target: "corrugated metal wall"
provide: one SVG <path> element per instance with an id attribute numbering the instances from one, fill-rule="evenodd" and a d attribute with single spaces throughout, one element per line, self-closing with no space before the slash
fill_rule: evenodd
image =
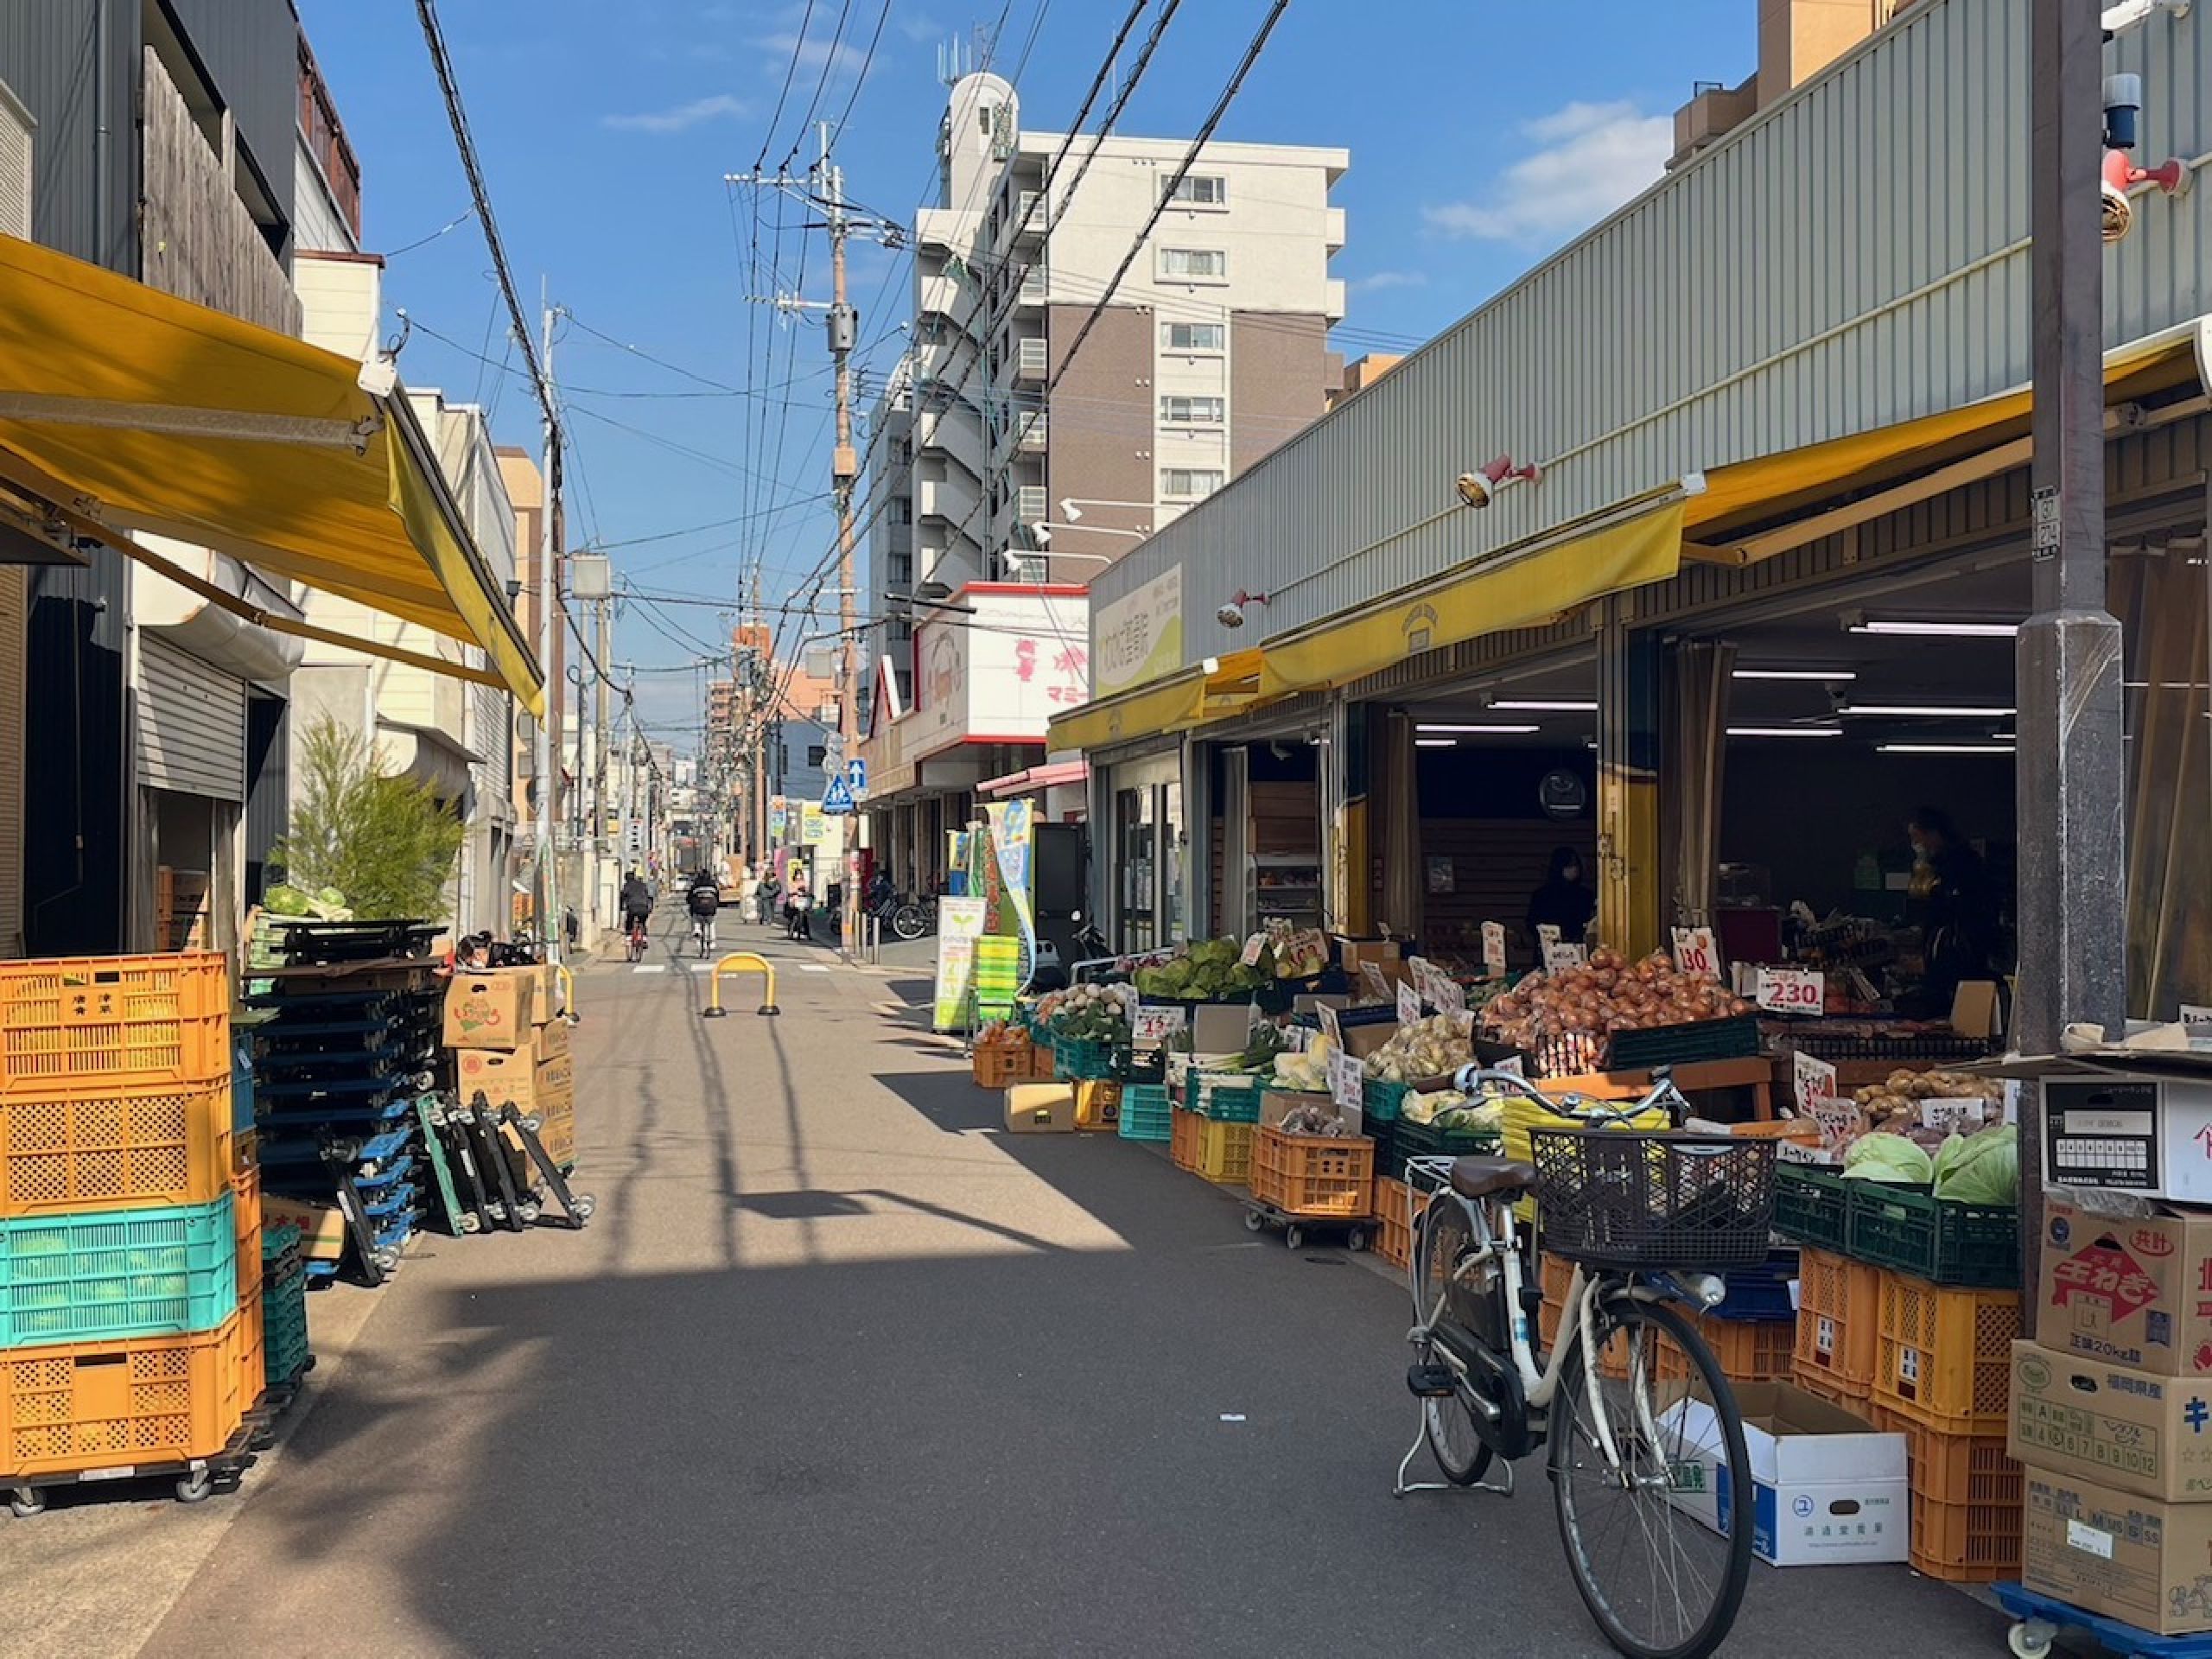
<path id="1" fill-rule="evenodd" d="M 75 256 L 135 274 L 138 265 L 136 212 L 137 158 L 132 139 L 140 33 L 137 0 L 15 0 L 0 7 L 0 73 L 37 122 L 34 194 L 34 239 Z M 96 192 L 96 84 L 105 76 L 110 135 Z M 105 5 L 109 22 L 104 57 L 96 50 L 97 15 Z M 96 236 L 97 199 L 105 193 L 105 235 Z"/>
<path id="2" fill-rule="evenodd" d="M 181 25 L 181 32 L 232 114 L 236 132 L 288 227 L 294 219 L 296 193 L 294 149 L 298 106 L 298 29 L 290 0 L 162 0 Z"/>
<path id="3" fill-rule="evenodd" d="M 2029 379 L 2027 0 L 1934 0 L 1696 159 L 1096 579 L 1094 610 L 1180 562 L 1191 572 L 1185 661 L 1255 643 L 1214 623 L 1214 606 L 1238 587 L 1270 594 L 1258 621 L 1272 637 L 1609 507 L 1690 472 L 1858 432 L 1961 404 Z M 2198 188 L 2177 201 L 2140 201 L 2138 226 L 2107 268 L 2107 339 L 2119 343 L 2212 309 L 2212 192 Z M 2212 28 L 2202 10 L 2179 23 L 2162 14 L 2122 39 L 2113 62 L 2145 76 L 2145 156 L 2204 159 L 2212 149 Z M 1547 477 L 1478 514 L 1457 506 L 1452 479 L 1502 451 L 1545 464 Z"/>
<path id="4" fill-rule="evenodd" d="M 148 787 L 242 803 L 246 798 L 245 683 L 143 631 L 139 639 L 136 704 L 139 781 Z"/>

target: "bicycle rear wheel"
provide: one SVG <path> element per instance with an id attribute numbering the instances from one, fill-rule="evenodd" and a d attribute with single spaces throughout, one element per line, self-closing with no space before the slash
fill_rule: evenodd
<path id="1" fill-rule="evenodd" d="M 1413 1281 L 1416 1319 L 1427 1326 L 1453 1319 L 1453 1277 L 1459 1257 L 1472 1246 L 1472 1236 L 1464 1211 L 1454 1202 L 1441 1200 L 1431 1204 L 1418 1232 Z M 1422 1400 L 1424 1431 L 1439 1470 L 1455 1485 L 1471 1485 L 1482 1478 L 1492 1459 L 1492 1450 L 1478 1434 L 1468 1402 L 1455 1394 L 1452 1398 L 1427 1397 Z M 1416 1361 L 1424 1366 L 1445 1363 L 1435 1338 L 1425 1338 L 1417 1344 Z"/>
<path id="2" fill-rule="evenodd" d="M 1576 1342 L 1564 1362 L 1550 1415 L 1550 1463 L 1560 1531 L 1577 1588 L 1609 1642 L 1633 1659 L 1705 1659 L 1726 1637 L 1740 1605 L 1751 1563 L 1752 1491 L 1740 1414 L 1727 1382 L 1702 1339 L 1675 1309 L 1618 1296 L 1594 1312 L 1595 1355 Z M 1585 1376 L 1592 1363 L 1599 1370 L 1599 1399 L 1620 1463 L 1617 1470 L 1605 1455 Z M 1722 1525 L 1716 1532 L 1692 1506 Z"/>
<path id="3" fill-rule="evenodd" d="M 899 906 L 893 915 L 892 926 L 894 934 L 899 940 L 911 942 L 920 938 L 925 931 L 927 924 L 925 914 L 918 905 L 908 903 Z"/>

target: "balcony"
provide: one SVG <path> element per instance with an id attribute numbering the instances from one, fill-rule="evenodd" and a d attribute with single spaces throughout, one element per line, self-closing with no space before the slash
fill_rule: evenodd
<path id="1" fill-rule="evenodd" d="M 1041 193 L 1034 190 L 1025 190 L 1020 193 L 1015 201 L 1012 222 L 1014 238 L 1018 240 L 1042 238 L 1046 232 L 1048 213 L 1043 205 Z"/>
<path id="2" fill-rule="evenodd" d="M 1330 279 L 1325 283 L 1325 315 L 1332 324 L 1342 321 L 1347 315 L 1347 302 L 1346 284 L 1343 279 Z"/>
<path id="3" fill-rule="evenodd" d="M 1341 207 L 1330 207 L 1325 210 L 1324 218 L 1325 248 L 1331 253 L 1340 251 L 1346 244 L 1346 221 L 1345 210 Z"/>
<path id="4" fill-rule="evenodd" d="M 1014 503 L 1016 518 L 1025 525 L 1034 525 L 1046 520 L 1049 511 L 1046 488 L 1042 486 L 1024 486 L 1014 491 Z"/>
<path id="5" fill-rule="evenodd" d="M 1040 308 L 1046 304 L 1049 288 L 1048 274 L 1041 265 L 1034 265 L 1026 272 L 1015 295 L 1016 305 L 1027 308 Z"/>
<path id="6" fill-rule="evenodd" d="M 1027 414 L 1018 419 L 1013 432 L 1014 446 L 1018 453 L 1029 455 L 1041 455 L 1046 451 L 1048 438 L 1047 416 L 1041 412 Z"/>
<path id="7" fill-rule="evenodd" d="M 1039 385 L 1048 378 L 1048 354 L 1046 341 L 1040 337 L 1022 340 L 1013 359 L 1012 365 L 1014 379 Z M 1334 283 L 1341 296 L 1342 283 Z M 1343 315 L 1340 308 L 1338 315 Z"/>

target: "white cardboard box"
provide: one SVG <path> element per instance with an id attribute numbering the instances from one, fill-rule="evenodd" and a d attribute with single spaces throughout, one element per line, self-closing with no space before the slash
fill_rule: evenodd
<path id="1" fill-rule="evenodd" d="M 1901 1433 L 1877 1432 L 1866 1421 L 1787 1383 L 1736 1383 L 1754 1490 L 1753 1548 L 1758 1559 L 1777 1567 L 1903 1562 L 1908 1557 L 1910 1506 L 1905 1440 Z M 1667 1413 L 1662 1433 L 1681 1420 L 1688 1445 L 1706 1449 L 1705 1458 L 1689 1464 L 1673 1498 L 1676 1504 L 1719 1531 L 1729 1496 L 1720 1430 L 1710 1404 L 1692 1395 Z"/>

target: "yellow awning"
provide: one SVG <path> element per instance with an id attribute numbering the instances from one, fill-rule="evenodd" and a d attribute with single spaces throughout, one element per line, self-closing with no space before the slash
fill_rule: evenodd
<path id="1" fill-rule="evenodd" d="M 1184 729 L 1202 721 L 1207 690 L 1204 675 L 1197 670 L 1190 670 L 1159 682 L 1082 706 L 1049 722 L 1046 752 L 1086 751 L 1157 733 Z"/>
<path id="2" fill-rule="evenodd" d="M 1390 600 L 1289 639 L 1266 643 L 1259 693 L 1268 697 L 1350 683 L 1416 654 L 1554 616 L 1604 594 L 1673 576 L 1678 569 L 1684 508 L 1680 499 L 1649 512 L 1562 541 L 1533 553 L 1478 564 L 1442 583 Z"/>
<path id="3" fill-rule="evenodd" d="M 494 579 L 461 523 L 404 392 L 376 396 L 359 385 L 359 363 L 17 238 L 0 237 L 0 478 L 118 531 L 149 531 L 228 552 L 255 565 L 484 648 L 508 687 L 536 715 L 543 709 L 543 677 Z"/>
<path id="4" fill-rule="evenodd" d="M 1808 447 L 1713 468 L 1705 474 L 1705 491 L 1688 499 L 1684 524 L 1694 541 L 1698 528 L 1755 513 L 1762 517 L 1831 496 L 1862 482 L 1950 460 L 2007 436 L 2024 435 L 2033 413 L 2032 389 L 2020 388 L 1957 409 Z M 2131 396 L 2158 389 L 2196 373 L 2205 323 L 2200 321 L 2117 347 L 2106 354 L 2104 367 L 2108 395 Z"/>

